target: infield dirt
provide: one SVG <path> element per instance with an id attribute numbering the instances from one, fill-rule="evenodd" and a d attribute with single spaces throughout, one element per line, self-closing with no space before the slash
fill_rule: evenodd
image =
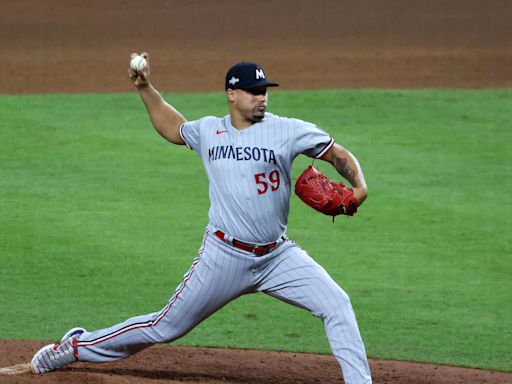
<path id="1" fill-rule="evenodd" d="M 152 81 L 161 91 L 222 91 L 224 73 L 235 61 L 248 60 L 264 64 L 269 77 L 287 89 L 356 88 L 475 88 L 512 86 L 512 2 L 504 0 L 387 0 L 332 1 L 324 0 L 268 0 L 256 2 L 225 0 L 210 2 L 195 0 L 188 1 L 80 0 L 27 1 L 7 0 L 2 2 L 0 17 L 0 46 L 2 50 L 2 69 L 0 73 L 0 94 L 21 94 L 61 92 L 133 92 L 127 73 L 129 56 L 132 51 L 149 51 L 153 70 Z M 163 382 L 168 383 L 340 383 L 339 367 L 332 356 L 237 350 L 173 347 L 153 347 L 129 359 L 115 363 L 98 365 L 80 363 L 69 369 L 42 376 L 0 376 L 0 383 L 56 382 L 125 383 Z M 511 383 L 512 374 L 414 363 L 370 360 L 375 383 L 425 383 Z M 28 362 L 44 341 L 0 340 L 0 367 Z"/>

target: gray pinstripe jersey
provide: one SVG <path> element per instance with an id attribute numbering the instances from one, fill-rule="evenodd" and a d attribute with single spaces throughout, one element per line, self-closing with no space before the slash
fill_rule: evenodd
<path id="1" fill-rule="evenodd" d="M 210 116 L 194 121 L 184 123 L 180 128 L 180 133 L 188 147 L 196 151 L 200 155 L 209 180 L 209 195 L 211 204 L 209 212 L 210 225 L 221 230 L 237 239 L 251 243 L 266 243 L 273 242 L 285 233 L 288 217 L 291 188 L 291 170 L 292 162 L 297 155 L 302 154 L 312 157 L 319 158 L 331 147 L 334 141 L 327 133 L 315 125 L 301 120 L 281 117 L 267 113 L 264 119 L 243 130 L 238 130 L 232 126 L 229 114 L 222 118 Z"/>

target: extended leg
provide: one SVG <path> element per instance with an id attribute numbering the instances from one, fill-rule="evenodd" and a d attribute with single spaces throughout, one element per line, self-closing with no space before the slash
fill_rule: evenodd
<path id="1" fill-rule="evenodd" d="M 239 260 L 224 249 L 219 247 L 218 241 L 207 236 L 203 248 L 168 303 L 161 311 L 147 315 L 135 317 L 115 326 L 93 332 L 85 332 L 79 338 L 77 346 L 79 361 L 104 362 L 117 360 L 128 356 L 156 343 L 170 342 L 186 334 L 203 320 L 227 303 L 245 292 L 250 284 L 248 280 L 250 274 L 242 271 L 250 267 L 245 260 Z"/>

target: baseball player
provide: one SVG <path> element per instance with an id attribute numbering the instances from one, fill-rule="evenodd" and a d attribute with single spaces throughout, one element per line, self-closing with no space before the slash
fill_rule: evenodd
<path id="1" fill-rule="evenodd" d="M 68 331 L 59 342 L 44 347 L 32 358 L 32 368 L 35 373 L 49 372 L 77 361 L 90 362 L 109 362 L 125 358 L 157 343 L 169 343 L 185 335 L 206 318 L 234 299 L 246 293 L 262 292 L 288 303 L 306 309 L 322 320 L 333 353 L 341 367 L 346 384 L 372 383 L 366 353 L 349 297 L 319 264 L 286 235 L 292 181 L 291 170 L 293 160 L 301 154 L 331 163 L 342 177 L 350 182 L 352 188 L 331 182 L 333 191 L 341 198 L 334 214 L 353 214 L 368 195 L 366 183 L 357 159 L 316 125 L 296 119 L 280 117 L 267 112 L 268 88 L 279 85 L 268 80 L 262 66 L 248 62 L 241 62 L 229 69 L 224 80 L 229 114 L 221 118 L 210 116 L 189 122 L 162 97 L 149 81 L 149 66 L 142 70 L 129 70 L 129 75 L 147 109 L 156 131 L 169 142 L 186 146 L 199 154 L 209 181 L 209 222 L 196 258 L 168 303 L 158 312 L 131 318 L 112 327 L 91 332 L 79 327 Z"/>

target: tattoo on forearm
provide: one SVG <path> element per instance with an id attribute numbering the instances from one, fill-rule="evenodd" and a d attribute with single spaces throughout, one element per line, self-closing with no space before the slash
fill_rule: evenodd
<path id="1" fill-rule="evenodd" d="M 351 183 L 353 187 L 358 187 L 357 182 L 355 178 L 355 171 L 350 167 L 348 162 L 346 158 L 338 157 L 335 159 L 335 163 L 334 165 L 337 171 Z"/>

